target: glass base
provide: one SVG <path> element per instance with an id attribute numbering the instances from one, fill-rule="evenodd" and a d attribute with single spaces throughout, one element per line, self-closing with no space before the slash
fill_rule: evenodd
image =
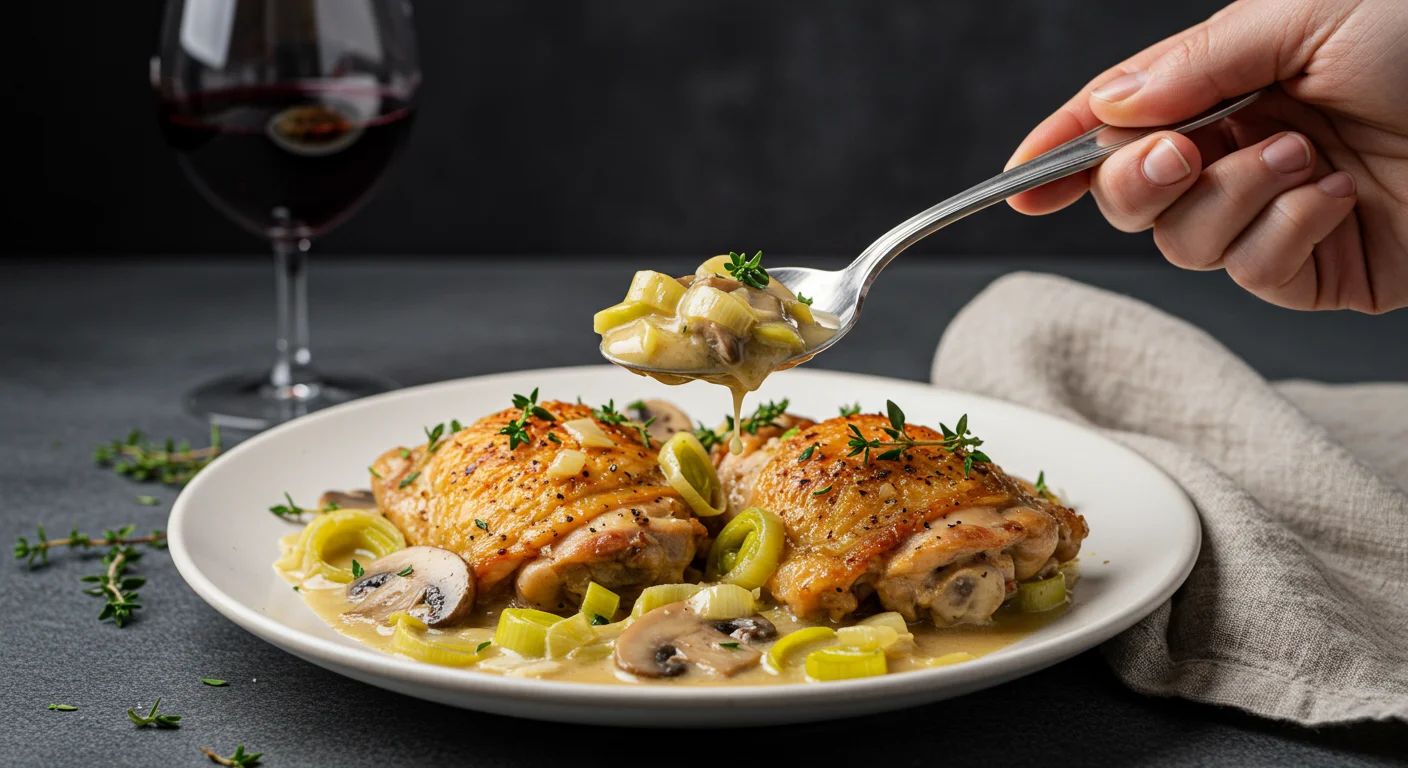
<path id="1" fill-rule="evenodd" d="M 308 413 L 366 396 L 391 390 L 396 386 L 388 381 L 362 376 L 315 374 L 307 382 L 284 387 L 272 386 L 268 372 L 228 376 L 205 384 L 188 393 L 184 400 L 188 411 L 202 420 L 235 430 L 259 431 Z"/>

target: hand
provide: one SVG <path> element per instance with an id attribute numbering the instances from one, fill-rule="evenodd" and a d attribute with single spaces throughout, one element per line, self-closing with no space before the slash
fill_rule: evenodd
<path id="1" fill-rule="evenodd" d="M 1375 313 L 1408 306 L 1408 3 L 1403 0 L 1240 0 L 1197 26 L 1157 44 L 1092 80 L 1079 94 L 1034 129 L 1018 148 L 1008 167 L 1023 162 L 1089 130 L 1099 122 L 1128 127 L 1164 125 L 1191 117 L 1220 101 L 1277 83 L 1270 93 L 1241 112 L 1189 135 L 1160 131 L 1112 155 L 1103 165 L 1014 197 L 1009 202 L 1021 213 L 1044 214 L 1066 207 L 1090 189 L 1108 222 L 1127 233 L 1153 228 L 1155 242 L 1169 262 L 1191 270 L 1225 269 L 1238 284 L 1271 303 L 1298 309 L 1352 309 Z"/>

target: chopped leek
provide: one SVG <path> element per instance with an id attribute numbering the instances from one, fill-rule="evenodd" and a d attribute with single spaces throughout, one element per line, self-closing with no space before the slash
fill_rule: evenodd
<path id="1" fill-rule="evenodd" d="M 654 357 L 663 345 L 668 345 L 677 335 L 662 329 L 657 325 L 645 319 L 628 324 L 618 332 L 611 332 L 607 349 L 613 355 L 628 359 L 648 360 Z"/>
<path id="2" fill-rule="evenodd" d="M 673 315 L 686 289 L 676 278 L 654 271 L 643 270 L 636 273 L 626 296 L 626 302 L 638 302 L 647 305 L 657 312 Z"/>
<path id="3" fill-rule="evenodd" d="M 910 633 L 907 622 L 899 612 L 889 611 L 870 616 L 858 622 L 858 626 L 887 626 L 895 630 L 899 636 Z"/>
<path id="4" fill-rule="evenodd" d="M 734 335 L 745 336 L 752 330 L 757 318 L 752 308 L 743 301 L 730 294 L 715 288 L 701 285 L 690 289 L 681 303 L 679 315 L 691 323 L 708 321 L 716 324 Z"/>
<path id="5" fill-rule="evenodd" d="M 574 649 L 567 654 L 567 658 L 574 661 L 593 662 L 605 659 L 612 655 L 614 648 L 612 643 L 597 642 Z"/>
<path id="6" fill-rule="evenodd" d="M 605 448 L 614 447 L 615 443 L 600 427 L 592 418 L 582 418 L 566 421 L 562 425 L 583 448 Z"/>
<path id="7" fill-rule="evenodd" d="M 831 628 L 818 626 L 801 629 L 790 633 L 778 639 L 769 650 L 766 656 L 767 666 L 773 671 L 779 673 L 786 669 L 786 665 L 789 657 L 807 646 L 822 642 L 831 643 L 836 637 L 836 633 Z"/>
<path id="8" fill-rule="evenodd" d="M 584 614 L 578 613 L 570 618 L 559 621 L 547 628 L 544 645 L 547 657 L 555 659 L 565 658 L 571 651 L 596 641 L 596 635 L 588 617 Z"/>
<path id="9" fill-rule="evenodd" d="M 686 601 L 692 612 L 704 620 L 729 620 L 753 615 L 757 611 L 753 594 L 750 590 L 735 584 L 719 584 L 701 589 Z"/>
<path id="10" fill-rule="evenodd" d="M 632 623 L 634 619 L 628 616 L 627 618 L 621 621 L 601 625 L 597 625 L 593 627 L 596 637 L 598 641 L 606 641 L 613 640 L 621 634 Z"/>
<path id="11" fill-rule="evenodd" d="M 417 660 L 443 666 L 466 666 L 479 661 L 484 657 L 480 650 L 482 643 L 473 641 L 461 642 L 443 640 L 428 634 L 426 625 L 416 617 L 404 612 L 398 612 L 391 615 L 390 620 L 395 627 L 392 639 L 392 650 Z"/>
<path id="12" fill-rule="evenodd" d="M 581 602 L 580 612 L 591 622 L 598 615 L 606 622 L 611 622 L 619 608 L 620 598 L 617 594 L 601 586 L 595 582 L 590 582 Z"/>
<path id="13" fill-rule="evenodd" d="M 637 599 L 633 607 L 631 617 L 638 618 L 645 613 L 660 607 L 685 600 L 703 589 L 702 585 L 692 584 L 665 584 L 646 588 Z"/>
<path id="14" fill-rule="evenodd" d="M 662 447 L 658 456 L 660 466 L 670 484 L 698 516 L 707 517 L 723 514 L 727 507 L 727 500 L 723 486 L 707 453 L 698 439 L 692 432 L 687 430 L 676 433 Z"/>
<path id="15" fill-rule="evenodd" d="M 730 257 L 726 254 L 713 256 L 701 264 L 696 270 L 696 276 L 704 277 L 711 276 L 717 276 L 731 279 L 729 272 L 725 269 L 725 265 L 730 263 Z"/>
<path id="16" fill-rule="evenodd" d="M 795 329 L 787 322 L 766 322 L 758 324 L 753 331 L 753 337 L 765 345 L 797 349 L 805 347 L 805 342 Z"/>
<path id="17" fill-rule="evenodd" d="M 787 314 L 799 323 L 812 324 L 816 322 L 810 306 L 800 301 L 789 301 L 784 304 Z"/>
<path id="18" fill-rule="evenodd" d="M 721 530 L 712 546 L 707 559 L 706 579 L 740 585 L 747 589 L 755 589 L 763 586 L 777 567 L 782 553 L 785 537 L 783 523 L 775 513 L 753 506 L 739 514 Z"/>
<path id="19" fill-rule="evenodd" d="M 367 552 L 373 561 L 406 547 L 405 538 L 394 525 L 379 514 L 365 510 L 343 509 L 321 514 L 310 522 L 291 549 L 280 559 L 280 567 L 287 567 L 296 562 L 305 579 L 319 574 L 328 580 L 340 583 L 349 583 L 355 578 L 352 569 L 335 566 L 328 559 L 339 554 Z"/>
<path id="20" fill-rule="evenodd" d="M 901 642 L 901 635 L 891 627 L 884 625 L 857 625 L 838 629 L 836 634 L 840 643 L 847 646 L 851 646 L 865 650 L 874 649 L 888 650 Z M 906 632 L 906 637 L 913 637 Z"/>
<path id="21" fill-rule="evenodd" d="M 493 640 L 495 644 L 526 657 L 543 657 L 546 651 L 546 637 L 548 628 L 561 621 L 561 617 L 542 611 L 531 609 L 510 609 L 502 610 Z"/>
<path id="22" fill-rule="evenodd" d="M 593 321 L 594 332 L 601 334 L 612 329 L 636 320 L 652 313 L 652 308 L 645 303 L 626 301 L 595 313 Z"/>
<path id="23" fill-rule="evenodd" d="M 947 666 L 973 660 L 977 657 L 967 652 L 953 652 L 929 659 L 924 662 L 924 666 L 933 667 Z"/>
<path id="24" fill-rule="evenodd" d="M 561 479 L 573 476 L 582 471 L 586 460 L 586 455 L 580 451 L 571 449 L 559 450 L 545 472 L 550 479 Z"/>
<path id="25" fill-rule="evenodd" d="M 806 656 L 806 672 L 810 679 L 820 681 L 830 681 L 884 675 L 888 669 L 885 653 L 879 649 L 865 650 L 840 646 L 817 649 Z"/>
<path id="26" fill-rule="evenodd" d="M 1065 604 L 1067 597 L 1064 574 L 1058 572 L 1055 576 L 1038 581 L 1023 582 L 1018 584 L 1014 604 L 1017 610 L 1030 613 L 1047 611 Z"/>

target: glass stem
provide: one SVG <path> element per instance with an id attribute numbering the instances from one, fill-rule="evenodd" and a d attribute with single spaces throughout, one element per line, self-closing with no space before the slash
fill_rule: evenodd
<path id="1" fill-rule="evenodd" d="M 276 347 L 276 359 L 271 373 L 270 382 L 278 399 L 305 399 L 316 396 L 308 338 L 307 271 L 309 239 L 274 239 L 273 244 L 276 266 L 277 334 Z"/>

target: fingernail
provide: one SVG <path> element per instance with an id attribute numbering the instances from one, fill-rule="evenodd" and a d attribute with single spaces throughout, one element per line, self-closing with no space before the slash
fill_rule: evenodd
<path id="1" fill-rule="evenodd" d="M 1142 71 L 1123 75 L 1107 83 L 1092 90 L 1092 95 L 1106 101 L 1119 101 L 1128 97 L 1140 89 L 1147 80 L 1147 75 Z"/>
<path id="2" fill-rule="evenodd" d="M 1263 149 L 1261 157 L 1268 167 L 1279 173 L 1286 174 L 1298 172 L 1308 168 L 1311 162 L 1311 151 L 1308 142 L 1298 134 L 1290 133 L 1278 139 Z"/>
<path id="3" fill-rule="evenodd" d="M 1356 186 L 1352 176 L 1346 172 L 1340 171 L 1327 176 L 1318 181 L 1317 186 L 1332 197 L 1343 198 L 1349 197 L 1355 194 Z"/>
<path id="4" fill-rule="evenodd" d="M 1157 186 L 1168 186 L 1176 183 L 1187 177 L 1191 172 L 1190 166 L 1172 142 L 1168 138 L 1159 140 L 1146 155 L 1142 164 L 1143 173 L 1150 182 Z"/>

